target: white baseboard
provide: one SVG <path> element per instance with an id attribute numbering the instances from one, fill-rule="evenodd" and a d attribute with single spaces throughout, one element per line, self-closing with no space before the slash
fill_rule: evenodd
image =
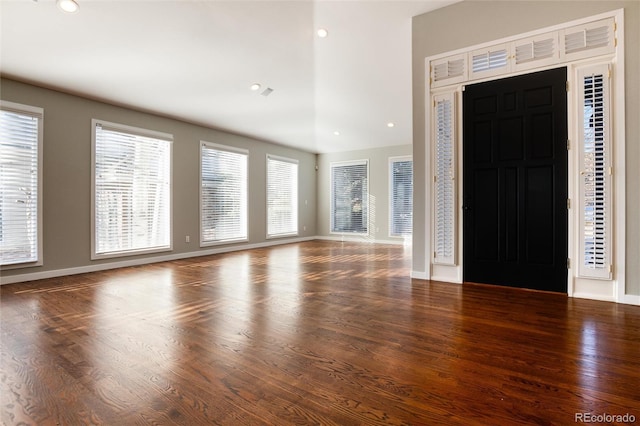
<path id="1" fill-rule="evenodd" d="M 634 305 L 640 306 L 640 295 L 632 295 L 626 294 L 622 296 L 617 301 L 618 303 Z"/>
<path id="2" fill-rule="evenodd" d="M 590 293 L 574 292 L 573 294 L 568 297 L 570 297 L 582 299 L 586 299 L 593 300 L 611 302 L 616 302 L 616 301 L 615 297 L 604 296 L 600 294 Z"/>
<path id="3" fill-rule="evenodd" d="M 318 237 L 301 237 L 266 241 L 262 243 L 248 244 L 211 248 L 194 252 L 179 253 L 119 261 L 76 267 L 21 274 L 5 277 L 0 277 L 0 285 L 10 284 L 37 280 L 106 270 L 182 259 L 205 256 L 216 254 L 260 248 L 319 239 Z"/>
<path id="4" fill-rule="evenodd" d="M 421 271 L 416 271 L 412 270 L 410 274 L 410 275 L 412 279 L 429 280 L 430 278 L 427 272 Z"/>

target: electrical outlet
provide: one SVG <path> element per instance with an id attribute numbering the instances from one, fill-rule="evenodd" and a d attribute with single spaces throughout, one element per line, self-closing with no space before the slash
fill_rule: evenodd
<path id="1" fill-rule="evenodd" d="M 187 235 L 185 238 L 185 242 L 188 243 L 190 243 L 190 236 Z"/>

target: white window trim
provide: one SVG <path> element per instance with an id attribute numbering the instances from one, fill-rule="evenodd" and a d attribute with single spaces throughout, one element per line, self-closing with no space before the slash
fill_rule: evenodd
<path id="1" fill-rule="evenodd" d="M 290 237 L 299 235 L 299 186 L 299 160 L 271 154 L 266 154 L 265 170 L 265 207 L 266 211 L 265 218 L 266 239 L 272 239 Z M 295 220 L 295 226 L 296 230 L 292 232 L 270 234 L 269 231 L 268 198 L 268 185 L 269 181 L 268 172 L 268 164 L 269 160 L 272 160 L 291 163 L 298 166 L 296 187 Z"/>
<path id="2" fill-rule="evenodd" d="M 532 66 L 525 71 L 507 72 L 497 76 L 475 80 L 474 82 L 489 81 L 497 79 L 560 67 L 567 67 L 569 88 L 568 101 L 568 124 L 570 140 L 577 141 L 575 117 L 576 107 L 572 88 L 576 87 L 575 67 L 588 63 L 608 63 L 612 65 L 612 89 L 613 131 L 612 162 L 614 167 L 612 196 L 614 217 L 612 234 L 614 259 L 612 280 L 583 280 L 578 277 L 575 259 L 579 255 L 576 217 L 575 209 L 570 210 L 568 251 L 570 258 L 574 259 L 568 271 L 568 296 L 635 304 L 640 304 L 640 296 L 626 294 L 625 245 L 626 202 L 625 197 L 625 121 L 624 38 L 624 9 L 618 9 L 593 16 L 478 45 L 443 53 L 425 58 L 425 69 L 430 72 L 430 65 L 445 58 L 464 54 L 471 51 L 503 43 L 513 42 L 529 37 L 535 37 L 545 33 L 570 29 L 577 26 L 611 18 L 615 20 L 615 47 L 612 52 L 600 54 L 592 58 L 563 56 L 552 64 L 541 64 L 537 67 Z M 425 251 L 427 266 L 425 271 L 415 271 L 413 275 L 425 279 L 434 279 L 456 283 L 462 283 L 462 221 L 458 219 L 458 266 L 438 265 L 429 260 L 432 252 L 431 229 L 425 229 Z M 577 164 L 577 150 L 571 149 L 569 153 L 569 197 L 574 201 L 578 195 L 575 179 Z M 429 157 L 432 133 L 431 120 L 427 119 L 425 125 L 426 148 L 425 153 L 425 177 L 433 176 L 431 160 Z M 430 100 L 432 96 L 441 89 L 434 89 L 439 86 L 459 93 L 465 89 L 463 84 L 447 84 L 446 80 L 440 84 L 425 84 L 425 99 Z M 433 197 L 431 185 L 425 185 L 425 223 L 431 223 Z M 462 179 L 458 181 L 458 205 L 462 206 L 461 193 Z M 427 109 L 426 114 L 431 114 L 430 102 L 426 102 Z M 461 149 L 462 138 L 458 138 L 458 150 Z M 462 170 L 462 165 L 459 157 L 458 162 L 458 170 Z M 461 129 L 461 118 L 456 128 Z M 430 75 L 425 73 L 428 83 Z"/>
<path id="3" fill-rule="evenodd" d="M 393 175 L 391 172 L 394 163 L 399 162 L 404 162 L 409 161 L 413 162 L 413 158 L 412 154 L 407 156 L 401 156 L 389 157 L 387 170 L 389 171 L 388 175 L 389 193 L 389 209 L 388 213 L 389 217 L 388 231 L 388 236 L 392 238 L 411 238 L 411 236 L 392 233 L 393 227 Z"/>
<path id="4" fill-rule="evenodd" d="M 329 165 L 330 185 L 329 190 L 330 203 L 329 226 L 330 234 L 336 235 L 361 236 L 369 236 L 371 232 L 370 219 L 371 215 L 370 202 L 371 197 L 370 194 L 370 174 L 369 159 L 362 159 L 360 160 L 352 160 L 335 162 L 331 162 Z M 367 167 L 367 180 L 366 203 L 365 203 L 367 210 L 367 232 L 347 232 L 333 231 L 333 213 L 334 209 L 333 192 L 333 168 L 336 166 L 363 165 L 364 163 Z"/>
<path id="5" fill-rule="evenodd" d="M 200 145 L 199 170 L 199 217 L 200 239 L 200 247 L 207 247 L 249 241 L 248 235 L 249 235 L 250 222 L 248 216 L 250 209 L 250 198 L 248 194 L 248 181 L 249 159 L 249 151 L 246 149 L 218 144 L 201 140 Z M 202 153 L 204 147 L 211 149 L 246 155 L 247 159 L 247 179 L 246 183 L 247 199 L 245 203 L 246 209 L 246 230 L 247 236 L 242 238 L 231 238 L 212 241 L 204 241 L 203 237 L 202 220 L 203 209 L 202 190 Z"/>
<path id="6" fill-rule="evenodd" d="M 37 238 L 36 242 L 37 246 L 37 261 L 32 261 L 0 266 L 0 269 L 7 270 L 34 267 L 44 265 L 43 238 L 43 149 L 44 108 L 43 108 L 2 100 L 0 100 L 0 109 L 26 115 L 30 115 L 38 120 L 37 151 L 37 161 L 38 165 L 37 170 L 38 189 L 37 200 Z"/>
<path id="7" fill-rule="evenodd" d="M 91 164 L 91 259 L 93 260 L 114 258 L 156 253 L 167 252 L 173 250 L 173 135 L 166 133 L 106 121 L 98 119 L 91 119 L 91 139 L 92 143 Z M 95 207 L 96 175 L 96 125 L 100 125 L 105 128 L 137 135 L 165 140 L 170 142 L 169 154 L 170 167 L 169 216 L 169 246 L 160 248 L 131 250 L 101 254 L 96 254 L 96 211 Z"/>

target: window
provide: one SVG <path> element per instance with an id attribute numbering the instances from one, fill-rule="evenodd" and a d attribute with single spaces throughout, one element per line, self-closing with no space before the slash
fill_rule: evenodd
<path id="1" fill-rule="evenodd" d="M 42 147 L 42 131 L 43 109 L 1 101 L 0 106 L 0 264 L 4 266 L 14 265 L 20 267 L 42 265 L 42 228 L 41 224 L 42 198 L 42 171 L 41 167 Z"/>
<path id="2" fill-rule="evenodd" d="M 298 221 L 298 161 L 269 155 L 267 157 L 267 237 L 274 237 L 290 235 L 297 235 Z"/>
<path id="3" fill-rule="evenodd" d="M 521 39 L 514 42 L 512 46 L 513 58 L 513 70 L 517 71 L 539 67 L 556 63 L 559 57 L 558 36 L 558 32 L 552 32 L 537 36 Z"/>
<path id="4" fill-rule="evenodd" d="M 467 67 L 466 63 L 467 59 L 467 55 L 463 54 L 461 55 L 457 55 L 433 61 L 430 64 L 432 86 L 435 87 L 445 85 L 458 83 L 467 80 Z"/>
<path id="5" fill-rule="evenodd" d="M 390 236 L 411 236 L 412 232 L 412 221 L 413 205 L 412 201 L 413 189 L 413 162 L 411 157 L 398 157 L 390 159 L 390 170 L 389 174 L 390 178 Z"/>
<path id="6" fill-rule="evenodd" d="M 563 43 L 563 55 L 566 60 L 573 60 L 587 58 L 615 52 L 616 43 L 616 24 L 614 18 L 608 18 L 602 20 L 576 26 L 561 31 L 561 40 Z"/>
<path id="7" fill-rule="evenodd" d="M 579 267 L 579 273 L 582 277 L 611 279 L 611 249 L 612 245 L 610 227 L 612 219 L 610 149 L 611 142 L 609 84 L 609 70 L 607 65 L 585 67 L 578 71 L 579 81 L 579 104 L 582 120 L 579 133 L 580 141 L 580 179 L 579 183 L 580 193 L 580 239 L 581 261 Z"/>
<path id="8" fill-rule="evenodd" d="M 434 263 L 454 265 L 456 252 L 456 188 L 455 175 L 456 171 L 455 158 L 455 129 L 456 121 L 455 96 L 452 92 L 434 97 L 435 112 L 433 129 L 434 151 L 434 233 L 433 237 L 434 245 Z"/>
<path id="9" fill-rule="evenodd" d="M 200 242 L 202 246 L 220 242 L 246 240 L 247 236 L 247 173 L 248 151 L 227 147 L 201 141 L 201 159 L 200 176 L 201 180 L 200 201 Z"/>
<path id="10" fill-rule="evenodd" d="M 469 59 L 470 65 L 470 73 L 469 77 L 472 79 L 482 78 L 490 76 L 499 75 L 508 71 L 510 66 L 510 46 L 507 44 L 501 44 L 499 45 L 477 50 L 470 53 Z"/>
<path id="11" fill-rule="evenodd" d="M 332 163 L 331 167 L 331 232 L 342 233 L 368 234 L 368 160 L 361 160 L 352 162 Z"/>
<path id="12" fill-rule="evenodd" d="M 172 135 L 105 122 L 93 120 L 93 216 L 93 258 L 109 257 L 169 250 L 172 248 L 171 233 L 171 171 Z"/>

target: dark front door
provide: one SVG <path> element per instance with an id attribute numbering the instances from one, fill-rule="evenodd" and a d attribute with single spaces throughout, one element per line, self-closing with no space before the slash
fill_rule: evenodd
<path id="1" fill-rule="evenodd" d="M 466 86 L 463 96 L 464 133 L 463 138 L 463 237 L 464 253 L 463 268 L 465 281 L 494 284 L 560 292 L 567 292 L 567 134 L 566 67 L 547 71 Z"/>

